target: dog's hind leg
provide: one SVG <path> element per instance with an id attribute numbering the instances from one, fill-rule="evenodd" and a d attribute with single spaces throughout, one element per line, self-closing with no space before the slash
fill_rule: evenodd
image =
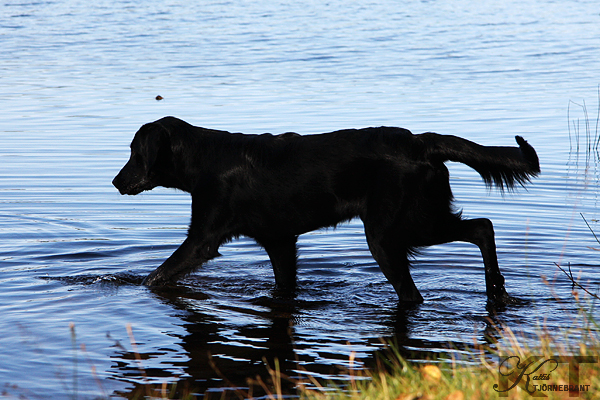
<path id="1" fill-rule="evenodd" d="M 297 236 L 285 236 L 274 239 L 257 239 L 257 241 L 266 251 L 270 258 L 274 273 L 276 283 L 278 288 L 283 289 L 294 289 L 296 286 L 296 263 L 297 259 L 296 246 Z"/>
<path id="2" fill-rule="evenodd" d="M 484 218 L 479 219 L 461 220 L 456 227 L 456 237 L 454 240 L 469 242 L 478 246 L 481 252 L 484 261 L 486 285 L 486 291 L 489 302 L 502 304 L 516 301 L 507 294 L 504 284 L 505 280 L 500 271 L 499 268 L 496 250 L 494 229 L 491 220 Z"/>
<path id="3" fill-rule="evenodd" d="M 458 218 L 437 223 L 435 238 L 427 243 L 418 243 L 418 245 L 432 245 L 458 241 L 471 243 L 478 246 L 482 255 L 485 269 L 486 290 L 488 302 L 498 304 L 514 303 L 516 300 L 512 298 L 507 294 L 504 284 L 505 280 L 501 273 L 499 268 L 496 250 L 494 229 L 491 220 L 484 218 L 464 220 Z"/>
<path id="4" fill-rule="evenodd" d="M 408 257 L 408 247 L 403 245 L 402 240 L 393 235 L 385 235 L 385 231 L 379 227 L 375 227 L 365 222 L 365 232 L 369 248 L 374 258 L 382 271 L 388 280 L 393 286 L 401 302 L 423 302 L 423 298 L 416 287 L 410 273 Z"/>

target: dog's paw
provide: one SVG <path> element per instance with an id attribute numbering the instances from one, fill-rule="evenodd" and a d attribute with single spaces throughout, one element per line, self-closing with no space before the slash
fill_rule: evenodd
<path id="1" fill-rule="evenodd" d="M 171 282 L 163 277 L 158 271 L 154 271 L 148 275 L 142 282 L 142 285 L 150 287 L 163 287 L 169 284 Z"/>
<path id="2" fill-rule="evenodd" d="M 530 303 L 529 301 L 512 296 L 508 295 L 508 293 L 504 290 L 493 296 L 488 297 L 488 309 L 499 310 L 506 308 L 506 306 L 521 306 L 526 305 Z"/>

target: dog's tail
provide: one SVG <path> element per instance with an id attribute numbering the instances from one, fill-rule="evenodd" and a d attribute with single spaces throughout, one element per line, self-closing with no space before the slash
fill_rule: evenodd
<path id="1" fill-rule="evenodd" d="M 478 172 L 488 186 L 495 185 L 501 190 L 505 188 L 510 189 L 514 187 L 516 183 L 523 185 L 540 173 L 539 160 L 534 148 L 524 139 L 520 136 L 515 137 L 518 147 L 483 146 L 465 139 L 450 135 L 443 135 L 432 133 L 426 133 L 419 136 L 425 146 L 424 150 L 427 158 L 432 161 L 452 161 L 464 163 Z"/>

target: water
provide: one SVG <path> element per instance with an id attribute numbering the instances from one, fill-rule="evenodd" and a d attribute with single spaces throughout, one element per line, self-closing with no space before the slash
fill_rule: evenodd
<path id="1" fill-rule="evenodd" d="M 160 188 L 135 197 L 120 196 L 110 182 L 128 157 L 128 145 L 139 125 L 171 114 L 199 126 L 251 133 L 294 131 L 309 134 L 344 128 L 387 125 L 459 135 L 486 145 L 514 145 L 514 135 L 523 135 L 539 152 L 543 174 L 526 189 L 503 195 L 487 190 L 476 173 L 461 165 L 450 165 L 456 201 L 468 217 L 490 217 L 495 224 L 499 257 L 509 293 L 532 302 L 526 307 L 510 307 L 492 318 L 495 322 L 531 334 L 543 320 L 552 331 L 572 324 L 578 308 L 569 282 L 553 263 L 568 264 L 586 286 L 597 290 L 599 279 L 597 243 L 579 213 L 599 232 L 597 155 L 586 151 L 585 101 L 593 137 L 597 115 L 600 53 L 600 15 L 595 1 L 473 1 L 333 2 L 157 2 L 3 2 L 0 15 L 0 383 L 7 397 L 56 398 L 131 397 L 147 383 L 177 382 L 218 397 L 230 385 L 246 388 L 246 377 L 267 376 L 265 364 L 279 358 L 283 371 L 291 376 L 342 379 L 354 352 L 358 369 L 369 364 L 382 347 L 380 339 L 396 339 L 405 354 L 433 355 L 445 351 L 452 340 L 459 355 L 468 355 L 464 345 L 482 344 L 493 330 L 488 319 L 481 259 L 476 247 L 459 243 L 433 247 L 417 257 L 412 275 L 426 301 L 419 308 L 403 309 L 368 252 L 360 223 L 353 221 L 338 228 L 306 234 L 300 238 L 299 294 L 293 302 L 273 296 L 274 283 L 268 257 L 245 237 L 222 248 L 223 255 L 184 281 L 178 291 L 152 292 L 138 283 L 176 249 L 185 236 L 190 210 L 190 196 Z"/>

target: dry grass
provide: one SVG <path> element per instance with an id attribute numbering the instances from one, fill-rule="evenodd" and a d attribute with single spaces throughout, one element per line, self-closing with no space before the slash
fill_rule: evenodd
<path id="1" fill-rule="evenodd" d="M 520 399 L 534 397 L 546 397 L 550 399 L 582 398 L 587 399 L 600 399 L 600 344 L 597 325 L 588 319 L 587 332 L 578 332 L 583 341 L 575 345 L 568 345 L 558 336 L 542 331 L 537 339 L 537 344 L 531 345 L 532 340 L 519 337 L 508 328 L 498 329 L 500 340 L 494 356 L 490 358 L 490 349 L 478 348 L 473 349 L 479 356 L 479 365 L 467 364 L 452 360 L 445 363 L 410 363 L 400 357 L 395 360 L 391 371 L 376 370 L 360 374 L 346 387 L 333 390 L 315 389 L 301 391 L 301 398 L 311 400 L 367 399 L 372 400 L 426 400 L 441 399 L 445 400 L 484 399 Z M 575 384 L 580 391 L 569 391 Z M 569 335 L 574 332 L 561 332 L 557 335 Z"/>

